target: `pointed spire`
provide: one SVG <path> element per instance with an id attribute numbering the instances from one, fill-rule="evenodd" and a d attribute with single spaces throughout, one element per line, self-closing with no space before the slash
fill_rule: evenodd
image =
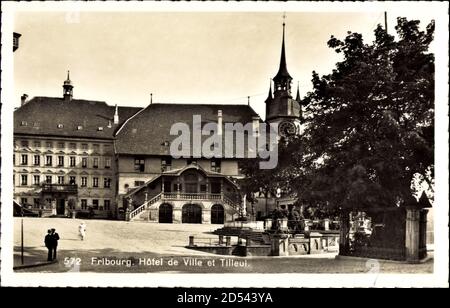
<path id="1" fill-rule="evenodd" d="M 70 72 L 68 69 L 67 74 L 67 81 L 70 81 Z"/>
<path id="2" fill-rule="evenodd" d="M 301 98 L 300 99 L 299 85 L 299 81 L 298 84 L 296 98 L 295 100 L 298 102 L 300 102 Z"/>
<path id="3" fill-rule="evenodd" d="M 153 94 L 151 92 L 150 94 L 150 104 L 152 104 L 152 98 Z"/>
<path id="4" fill-rule="evenodd" d="M 275 81 L 279 80 L 283 78 L 288 78 L 292 79 L 292 78 L 288 72 L 287 67 L 286 61 L 285 42 L 285 23 L 283 20 L 283 25 L 282 44 L 282 48 L 281 53 L 280 64 L 278 72 L 274 78 L 273 77 L 274 81 Z"/>
<path id="5" fill-rule="evenodd" d="M 266 102 L 269 101 L 271 101 L 273 98 L 271 84 L 272 86 L 272 83 L 270 79 L 270 83 L 268 96 L 266 100 Z"/>

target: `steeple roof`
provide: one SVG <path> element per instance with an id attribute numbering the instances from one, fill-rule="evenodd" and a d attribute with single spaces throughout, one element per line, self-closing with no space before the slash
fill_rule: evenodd
<path id="1" fill-rule="evenodd" d="M 299 85 L 298 83 L 296 98 L 295 100 L 298 102 L 300 102 L 301 98 L 300 97 L 299 89 Z"/>
<path id="2" fill-rule="evenodd" d="M 70 78 L 70 71 L 68 71 L 67 74 L 67 78 L 64 82 L 64 85 L 72 86 Z"/>
<path id="3" fill-rule="evenodd" d="M 280 64 L 278 72 L 274 78 L 273 77 L 274 81 L 276 81 L 282 79 L 289 78 L 287 79 L 292 79 L 287 69 L 286 61 L 285 48 L 285 24 L 283 21 L 283 29 L 282 46 L 281 55 Z"/>
<path id="4" fill-rule="evenodd" d="M 266 102 L 269 101 L 271 101 L 273 98 L 271 85 L 271 81 L 270 84 L 269 91 L 268 93 L 268 97 L 266 98 Z"/>

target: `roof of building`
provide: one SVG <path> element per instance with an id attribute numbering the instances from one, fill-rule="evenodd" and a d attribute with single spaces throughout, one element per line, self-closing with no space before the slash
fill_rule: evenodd
<path id="1" fill-rule="evenodd" d="M 202 128 L 205 123 L 217 123 L 218 119 L 218 111 L 222 110 L 222 123 L 241 123 L 244 125 L 252 122 L 253 118 L 258 115 L 250 106 L 246 105 L 193 104 L 171 104 L 153 103 L 131 118 L 120 128 L 116 134 L 116 152 L 119 154 L 142 155 L 170 155 L 170 144 L 179 135 L 170 135 L 170 131 L 173 124 L 178 123 L 186 123 L 190 129 L 192 136 L 193 118 L 194 115 L 200 115 Z M 210 136 L 202 136 L 203 141 Z M 224 144 L 223 149 L 227 146 Z"/>
<path id="2" fill-rule="evenodd" d="M 14 133 L 19 134 L 51 136 L 109 139 L 113 139 L 116 131 L 127 119 L 143 108 L 136 107 L 118 107 L 119 121 L 118 125 L 113 123 L 113 118 L 115 110 L 115 106 L 111 106 L 102 101 L 81 100 L 77 99 L 67 100 L 55 97 L 35 97 L 14 111 Z"/>

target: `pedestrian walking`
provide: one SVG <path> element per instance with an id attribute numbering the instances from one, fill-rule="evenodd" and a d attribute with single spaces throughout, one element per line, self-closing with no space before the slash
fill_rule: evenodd
<path id="1" fill-rule="evenodd" d="M 52 245 L 53 243 L 52 236 L 52 232 L 49 228 L 45 237 L 44 241 L 45 245 L 48 250 L 48 254 L 47 261 L 51 261 L 53 260 L 52 255 L 53 249 Z"/>
<path id="2" fill-rule="evenodd" d="M 81 240 L 84 240 L 86 235 L 86 225 L 83 221 L 79 226 L 78 228 L 79 234 Z"/>
<path id="3" fill-rule="evenodd" d="M 57 255 L 57 251 L 58 241 L 60 238 L 58 234 L 54 228 L 52 228 L 51 231 L 52 231 L 51 236 L 52 247 L 53 253 L 53 260 L 55 260 Z"/>

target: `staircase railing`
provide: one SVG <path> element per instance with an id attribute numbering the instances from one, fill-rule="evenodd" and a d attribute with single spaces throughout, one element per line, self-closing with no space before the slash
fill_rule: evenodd
<path id="1" fill-rule="evenodd" d="M 207 199 L 218 200 L 222 199 L 223 202 L 231 207 L 236 211 L 239 212 L 240 208 L 240 204 L 223 194 L 202 194 L 174 193 L 170 193 L 164 192 L 160 193 L 144 203 L 129 213 L 129 220 L 131 220 L 138 215 L 144 211 L 153 204 L 162 199 L 179 199 L 198 200 Z"/>
<path id="2" fill-rule="evenodd" d="M 160 200 L 161 198 L 161 193 L 160 193 L 149 200 L 145 202 L 140 206 L 129 213 L 129 220 L 131 220 L 153 204 Z"/>

